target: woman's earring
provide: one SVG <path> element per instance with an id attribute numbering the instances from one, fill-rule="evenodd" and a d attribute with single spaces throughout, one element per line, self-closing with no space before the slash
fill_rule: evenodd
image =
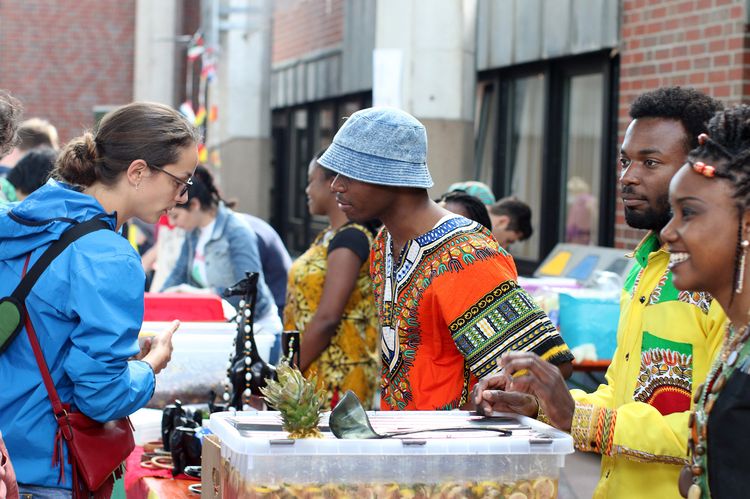
<path id="1" fill-rule="evenodd" d="M 140 183 L 141 182 L 139 182 L 135 184 L 135 190 L 138 191 Z"/>
<path id="2" fill-rule="evenodd" d="M 738 272 L 736 285 L 735 289 L 735 293 L 738 294 L 742 293 L 744 285 L 744 281 L 745 263 L 747 251 L 750 245 L 750 241 L 746 239 L 740 243 L 741 249 L 741 253 L 738 266 Z"/>

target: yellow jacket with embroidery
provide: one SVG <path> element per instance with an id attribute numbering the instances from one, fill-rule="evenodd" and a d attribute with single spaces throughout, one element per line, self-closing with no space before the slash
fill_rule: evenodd
<path id="1" fill-rule="evenodd" d="M 571 432 L 578 450 L 602 453 L 601 478 L 593 497 L 626 498 L 680 498 L 677 483 L 679 471 L 687 460 L 688 419 L 694 393 L 704 381 L 722 342 L 726 318 L 720 306 L 704 293 L 680 292 L 673 286 L 668 268 L 669 254 L 654 234 L 649 234 L 634 252 L 635 262 L 623 289 L 616 350 L 606 374 L 606 382 L 590 395 L 578 389 L 571 391 L 576 403 Z"/>

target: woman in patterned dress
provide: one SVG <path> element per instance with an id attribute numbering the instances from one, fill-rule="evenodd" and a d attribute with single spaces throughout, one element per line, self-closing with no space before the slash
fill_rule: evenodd
<path id="1" fill-rule="evenodd" d="M 691 456 L 680 476 L 680 493 L 692 499 L 702 498 L 745 497 L 750 486 L 750 468 L 742 456 L 750 446 L 750 285 L 746 278 L 746 260 L 750 236 L 750 107 L 742 105 L 717 113 L 708 124 L 708 134 L 699 135 L 699 146 L 691 152 L 686 163 L 673 178 L 670 185 L 670 201 L 674 217 L 661 233 L 662 240 L 669 245 L 674 286 L 681 290 L 708 292 L 719 302 L 730 320 L 721 349 L 702 388 L 698 389 L 689 421 L 690 427 L 688 446 Z"/>
<path id="2" fill-rule="evenodd" d="M 380 374 L 378 356 L 378 325 L 369 272 L 369 255 L 374 233 L 373 228 L 365 224 L 350 223 L 340 209 L 330 186 L 334 174 L 317 163 L 322 151 L 310 162 L 306 192 L 310 214 L 327 216 L 331 224 L 318 235 L 308 250 L 293 263 L 289 273 L 286 306 L 284 312 L 284 329 L 301 331 L 300 368 L 306 376 L 317 374 L 318 386 L 326 389 L 328 408 L 333 408 L 348 389 L 354 391 L 367 408 L 373 406 L 377 383 Z"/>

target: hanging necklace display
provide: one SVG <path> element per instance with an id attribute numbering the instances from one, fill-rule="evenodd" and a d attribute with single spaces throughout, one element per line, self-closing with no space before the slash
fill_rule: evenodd
<path id="1" fill-rule="evenodd" d="M 258 287 L 259 272 L 246 272 L 246 278 L 224 291 L 224 297 L 241 296 L 235 319 L 237 326 L 237 332 L 234 343 L 234 352 L 230 354 L 227 366 L 227 375 L 224 381 L 224 390 L 223 399 L 230 407 L 239 410 L 252 410 L 251 396 L 262 396 L 260 388 L 266 386 L 266 378 L 276 379 L 276 368 L 262 359 L 259 354 L 256 346 L 253 327 Z"/>
<path id="2" fill-rule="evenodd" d="M 690 485 L 687 490 L 687 499 L 698 499 L 702 497 L 702 490 L 707 487 L 707 454 L 708 448 L 707 441 L 709 416 L 722 390 L 741 361 L 750 354 L 750 324 L 746 325 L 741 332 L 736 331 L 731 324 L 727 328 L 727 335 L 722 349 L 709 374 L 705 383 L 696 390 L 694 400 L 696 404 L 695 409 L 689 416 L 689 423 L 690 432 L 688 440 L 688 447 L 690 454 L 690 464 L 684 467 L 681 473 L 680 481 L 689 481 Z"/>
<path id="3" fill-rule="evenodd" d="M 291 367 L 299 368 L 300 364 L 300 345 L 301 339 L 299 331 L 296 330 L 282 331 L 282 356 Z"/>

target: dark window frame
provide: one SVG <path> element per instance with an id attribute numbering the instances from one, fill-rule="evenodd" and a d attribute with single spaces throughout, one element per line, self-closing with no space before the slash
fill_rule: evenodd
<path id="1" fill-rule="evenodd" d="M 271 191 L 271 203 L 272 209 L 271 224 L 276 229 L 292 255 L 297 255 L 306 250 L 320 231 L 327 225 L 324 221 L 311 216 L 307 210 L 305 191 L 308 164 L 311 158 L 321 147 L 319 112 L 323 108 L 332 106 L 336 119 L 334 133 L 343 123 L 342 111 L 346 103 L 357 102 L 360 109 L 371 105 L 372 97 L 371 92 L 360 92 L 343 96 L 272 110 L 272 141 L 274 177 L 274 186 Z M 297 144 L 292 143 L 296 134 L 294 130 L 296 113 L 302 110 L 306 111 L 305 142 L 304 151 L 298 151 Z M 300 181 L 303 176 L 305 181 Z"/>
<path id="2" fill-rule="evenodd" d="M 480 72 L 477 77 L 479 82 L 493 82 L 491 91 L 495 93 L 495 118 L 500 121 L 495 125 L 495 137 L 486 138 L 495 142 L 492 150 L 493 190 L 499 199 L 510 192 L 512 154 L 509 148 L 512 141 L 513 106 L 511 100 L 514 80 L 542 73 L 545 81 L 545 96 L 542 153 L 541 227 L 535 227 L 534 231 L 540 231 L 539 260 L 516 258 L 516 264 L 520 275 L 530 275 L 540 263 L 564 237 L 564 223 L 562 219 L 564 196 L 563 191 L 566 177 L 564 151 L 565 113 L 568 97 L 568 85 L 571 77 L 588 74 L 598 73 L 603 76 L 602 129 L 602 144 L 600 157 L 601 169 L 598 239 L 597 246 L 614 246 L 615 220 L 617 145 L 618 56 L 608 50 L 587 54 L 536 62 L 505 68 Z"/>

